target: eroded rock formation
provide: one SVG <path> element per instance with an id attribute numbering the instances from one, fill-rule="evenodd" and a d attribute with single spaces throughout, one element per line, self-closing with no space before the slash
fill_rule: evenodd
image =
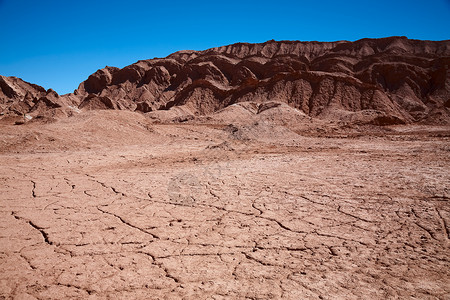
<path id="1" fill-rule="evenodd" d="M 377 124 L 390 124 L 419 122 L 433 124 L 450 124 L 450 77 L 448 71 L 450 60 L 450 41 L 427 41 L 411 40 L 404 37 L 391 37 L 380 39 L 364 39 L 353 42 L 325 42 L 271 41 L 259 44 L 240 43 L 201 51 L 180 51 L 161 59 L 142 60 L 123 68 L 106 67 L 94 73 L 71 94 L 62 96 L 66 103 L 76 103 L 80 109 L 117 109 L 137 111 L 145 113 L 182 106 L 191 115 L 203 115 L 212 113 L 238 102 L 260 102 L 274 101 L 283 102 L 313 117 L 339 120 L 351 114 L 362 111 L 374 116 L 371 122 Z M 9 100 L 13 94 L 3 83 L 2 92 Z M 46 92 L 33 86 L 42 98 Z"/>

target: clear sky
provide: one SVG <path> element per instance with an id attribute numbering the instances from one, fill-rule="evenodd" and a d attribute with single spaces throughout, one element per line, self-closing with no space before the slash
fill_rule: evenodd
<path id="1" fill-rule="evenodd" d="M 97 0 L 0 0 L 0 75 L 15 76 L 47 88 L 52 88 L 61 94 L 71 92 L 93 72 L 106 66 L 124 67 L 139 60 L 166 56 L 178 50 L 199 50 L 239 42 L 264 42 L 271 39 L 280 40 L 325 41 L 348 40 L 352 41 L 367 37 L 372 38 L 400 35 L 415 39 L 438 40 L 450 39 L 450 0 L 377 0 L 373 1 L 357 0 L 345 1 L 329 0 L 289 1 L 285 0 L 265 1 L 230 0 L 226 1 L 189 1 Z"/>

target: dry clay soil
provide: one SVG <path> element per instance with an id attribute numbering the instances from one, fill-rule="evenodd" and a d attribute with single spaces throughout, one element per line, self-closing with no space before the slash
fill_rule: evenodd
<path id="1" fill-rule="evenodd" d="M 450 155 L 449 128 L 400 126 L 383 129 L 383 133 L 343 134 L 299 134 L 280 127 L 244 127 L 215 124 L 152 124 L 143 116 L 125 112 L 91 112 L 49 124 L 0 125 L 0 299 L 359 299 L 450 299 L 449 227 Z"/>

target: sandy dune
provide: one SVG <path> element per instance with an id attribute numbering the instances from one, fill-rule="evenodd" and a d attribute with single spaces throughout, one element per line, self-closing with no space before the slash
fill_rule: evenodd
<path id="1" fill-rule="evenodd" d="M 191 124 L 153 124 L 141 114 L 116 111 L 91 112 L 49 124 L 30 123 L 20 126 L 0 125 L 0 271 L 0 299 L 357 299 L 415 298 L 420 299 L 450 299 L 449 231 L 450 147 L 448 127 L 400 126 L 385 128 L 370 132 L 347 134 L 331 129 L 322 133 L 309 127 L 304 130 L 292 130 L 268 122 L 231 125 L 219 122 Z"/>

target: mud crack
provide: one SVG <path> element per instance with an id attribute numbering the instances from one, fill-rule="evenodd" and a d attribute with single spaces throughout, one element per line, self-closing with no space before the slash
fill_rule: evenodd
<path id="1" fill-rule="evenodd" d="M 32 180 L 31 181 L 33 186 L 32 189 L 32 197 L 35 198 L 36 198 L 36 194 L 35 192 L 36 186 L 36 182 Z"/>
<path id="2" fill-rule="evenodd" d="M 97 206 L 97 209 L 101 212 L 115 217 L 119 220 L 124 224 L 130 227 L 140 231 L 149 235 L 156 239 L 160 239 L 160 237 L 144 229 L 134 225 L 125 220 L 120 216 L 116 214 L 109 212 L 100 208 L 100 206 Z"/>
<path id="3" fill-rule="evenodd" d="M 53 242 L 49 240 L 48 234 L 43 230 L 45 229 L 37 225 L 30 220 L 27 220 L 21 217 L 17 216 L 15 212 L 12 212 L 11 214 L 15 219 L 24 221 L 29 225 L 39 232 L 42 236 L 44 240 L 45 243 L 49 245 L 53 245 Z"/>

